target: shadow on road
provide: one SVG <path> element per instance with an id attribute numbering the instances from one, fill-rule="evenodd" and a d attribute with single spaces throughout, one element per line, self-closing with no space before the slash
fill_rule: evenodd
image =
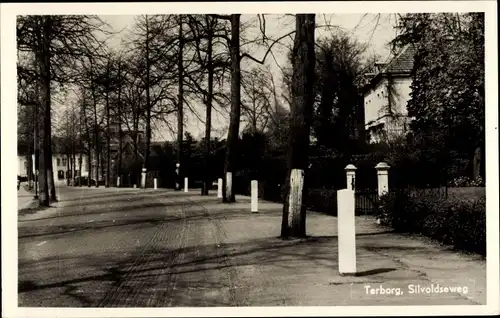
<path id="1" fill-rule="evenodd" d="M 62 288 L 61 293 L 67 296 L 77 297 L 82 306 L 110 307 L 115 306 L 142 306 L 139 295 L 147 294 L 158 278 L 158 272 L 168 272 L 163 278 L 162 284 L 167 285 L 175 284 L 189 286 L 194 278 L 198 278 L 205 288 L 214 288 L 209 281 L 203 279 L 215 271 L 222 270 L 231 271 L 238 267 L 255 266 L 270 266 L 291 274 L 295 271 L 296 262 L 303 261 L 312 266 L 325 266 L 325 262 L 334 267 L 337 261 L 336 257 L 332 257 L 331 246 L 336 246 L 337 236 L 312 236 L 304 239 L 286 240 L 274 237 L 254 239 L 239 243 L 215 244 L 199 245 L 170 250 L 159 249 L 153 246 L 143 250 L 138 250 L 124 259 L 116 255 L 85 255 L 78 258 L 56 259 L 62 264 L 68 261 L 84 267 L 99 264 L 110 264 L 101 269 L 101 274 L 90 274 L 86 276 L 62 280 L 46 284 L 38 284 L 32 281 L 19 281 L 19 293 L 25 293 L 56 288 Z M 77 287 L 91 282 L 103 284 L 110 287 L 102 292 L 89 295 L 74 292 Z M 375 276 L 396 270 L 392 268 L 376 268 L 358 274 L 358 276 Z M 26 262 L 22 264 L 23 268 L 38 267 L 43 269 L 44 263 L 54 261 L 54 259 L 42 259 L 35 262 Z M 386 234 L 386 232 L 364 234 L 363 236 Z M 170 294 L 163 296 L 167 299 L 175 296 Z M 222 302 L 214 305 L 228 305 Z M 185 298 L 178 301 L 187 301 Z M 162 306 L 166 304 L 157 304 Z"/>
<path id="2" fill-rule="evenodd" d="M 151 202 L 151 200 L 155 200 L 159 198 L 141 196 L 143 197 L 123 199 L 119 199 L 111 201 L 99 202 L 84 200 L 86 201 L 74 205 L 75 208 L 71 212 L 65 211 L 64 214 L 61 213 L 56 216 L 52 216 L 42 217 L 34 219 L 20 220 L 19 223 L 32 222 L 53 219 L 58 219 L 76 217 L 80 216 L 113 213 L 127 213 L 135 210 L 148 213 L 147 209 L 170 208 L 187 206 L 191 206 L 193 205 L 191 201 L 161 202 Z M 205 204 L 217 203 L 215 200 L 211 199 L 196 201 L 200 208 Z M 67 204 L 56 209 L 67 210 L 67 208 L 72 206 Z M 35 213 L 41 209 L 32 209 L 30 213 Z M 149 201 L 144 203 L 138 204 L 137 203 L 143 201 Z M 23 215 L 28 214 L 26 211 Z"/>

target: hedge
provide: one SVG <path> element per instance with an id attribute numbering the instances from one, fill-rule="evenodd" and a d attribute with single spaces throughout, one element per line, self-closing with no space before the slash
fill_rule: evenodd
<path id="1" fill-rule="evenodd" d="M 413 193 L 406 191 L 396 191 L 381 198 L 379 210 L 379 214 L 382 224 L 392 226 L 395 231 L 403 233 L 418 233 L 434 239 L 447 245 L 452 245 L 457 249 L 486 255 L 486 206 L 485 196 L 472 200 L 449 200 L 440 196 L 433 197 L 422 193 Z"/>

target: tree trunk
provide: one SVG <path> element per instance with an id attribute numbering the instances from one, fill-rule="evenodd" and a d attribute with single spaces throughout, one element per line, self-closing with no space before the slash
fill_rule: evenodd
<path id="1" fill-rule="evenodd" d="M 55 188 L 55 181 L 54 177 L 53 160 L 52 152 L 51 137 L 51 124 L 49 124 L 49 128 L 47 129 L 49 148 L 47 152 L 48 152 L 47 158 L 48 162 L 48 172 L 47 170 L 48 178 L 48 183 L 50 191 L 50 199 L 53 201 L 57 201 L 56 193 Z M 51 117 L 50 113 L 49 113 L 48 117 Z"/>
<path id="2" fill-rule="evenodd" d="M 72 185 L 75 186 L 74 179 L 75 181 L 76 173 L 76 147 L 77 146 L 73 145 L 72 154 L 72 169 L 71 173 Z"/>
<path id="3" fill-rule="evenodd" d="M 308 163 L 309 138 L 314 98 L 313 90 L 315 62 L 315 42 L 314 38 L 315 32 L 315 14 L 296 14 L 296 31 L 294 43 L 293 58 L 292 99 L 290 122 L 290 128 L 288 152 L 288 162 L 289 174 L 283 212 L 281 237 L 306 237 L 305 229 L 306 209 L 303 203 L 306 191 L 304 185 L 305 173 Z"/>
<path id="4" fill-rule="evenodd" d="M 146 171 L 150 168 L 148 167 L 149 161 L 150 152 L 151 136 L 151 110 L 150 87 L 150 68 L 149 41 L 149 22 L 147 14 L 146 16 L 146 21 L 145 25 L 146 29 L 146 43 L 145 47 L 146 51 L 146 145 L 145 156 L 143 165 L 143 169 L 146 169 Z M 181 26 L 182 29 L 182 23 Z"/>
<path id="5" fill-rule="evenodd" d="M 67 165 L 66 176 L 65 175 L 67 184 L 69 187 L 70 181 L 70 160 L 71 158 L 69 153 L 66 154 Z"/>
<path id="6" fill-rule="evenodd" d="M 39 181 L 38 177 L 39 165 L 40 144 L 39 133 L 39 116 L 40 112 L 39 108 L 39 104 L 38 102 L 35 106 L 34 111 L 34 128 L 33 137 L 34 159 L 34 177 L 35 195 L 35 199 L 38 199 L 38 195 L 39 187 L 38 183 Z M 36 85 L 38 94 L 40 93 L 38 87 L 40 86 Z"/>
<path id="7" fill-rule="evenodd" d="M 178 66 L 179 77 L 178 80 L 178 99 L 177 134 L 177 150 L 176 179 L 175 190 L 180 191 L 181 189 L 183 171 L 181 166 L 182 160 L 183 127 L 183 76 L 184 72 L 183 67 L 183 50 L 184 46 L 183 37 L 183 27 L 182 14 L 179 17 L 179 43 Z"/>
<path id="8" fill-rule="evenodd" d="M 99 163 L 100 161 L 100 169 L 101 175 L 100 173 L 100 178 L 97 178 L 99 180 L 101 178 L 104 178 L 105 171 L 104 160 L 104 156 L 101 154 L 99 154 L 100 158 Z"/>
<path id="9" fill-rule="evenodd" d="M 240 62 L 240 14 L 233 14 L 231 17 L 231 41 L 230 45 L 231 63 L 231 105 L 230 124 L 228 132 L 227 142 L 223 183 L 223 202 L 230 203 L 235 201 L 235 195 L 233 189 L 233 179 L 234 173 L 233 168 L 235 156 L 234 153 L 236 145 L 238 141 L 240 118 L 240 93 L 241 85 Z"/>
<path id="10" fill-rule="evenodd" d="M 29 137 L 28 139 L 29 149 L 27 157 L 27 170 L 28 186 L 29 190 L 31 190 L 33 185 L 33 164 L 32 159 L 34 152 L 34 127 L 30 127 Z M 36 106 L 37 105 L 33 105 L 33 110 L 35 110 Z M 35 111 L 33 111 L 33 116 L 35 116 Z M 34 123 L 34 118 L 32 122 Z"/>
<path id="11" fill-rule="evenodd" d="M 106 97 L 106 118 L 107 140 L 106 161 L 106 171 L 105 188 L 110 187 L 110 173 L 111 169 L 110 165 L 111 159 L 111 149 L 110 145 L 111 141 L 110 130 L 110 118 L 109 97 L 109 88 L 107 88 Z"/>
<path id="12" fill-rule="evenodd" d="M 117 118 L 118 124 L 118 132 L 117 130 L 118 136 L 118 169 L 117 167 L 118 175 L 121 179 L 121 183 L 123 183 L 122 176 L 122 149 L 123 145 L 122 138 L 121 117 L 121 91 L 122 87 L 121 76 L 121 64 L 119 61 L 118 68 L 119 79 L 118 96 L 118 120 Z"/>
<path id="13" fill-rule="evenodd" d="M 85 120 L 85 128 L 87 128 L 87 123 L 85 114 L 84 109 L 84 105 L 85 107 L 84 101 L 82 101 L 79 120 L 79 171 L 78 186 L 81 187 L 82 185 L 82 179 L 81 181 L 82 175 L 83 154 L 84 149 L 83 136 L 84 136 L 83 131 L 83 125 L 82 120 Z M 82 98 L 84 99 L 85 98 L 85 94 L 83 91 L 83 95 Z"/>
<path id="14" fill-rule="evenodd" d="M 81 182 L 82 174 L 82 168 L 83 158 L 82 151 L 80 151 L 79 158 L 79 174 L 78 172 L 79 179 L 78 186 L 82 186 Z"/>
<path id="15" fill-rule="evenodd" d="M 134 157 L 133 176 L 133 183 L 137 183 L 137 171 L 139 159 L 139 143 L 138 138 L 139 140 L 139 135 L 138 131 L 139 127 L 138 118 L 136 118 L 136 120 L 134 124 L 134 136 L 133 134 L 134 140 L 133 139 L 134 147 Z"/>
<path id="16" fill-rule="evenodd" d="M 208 92 L 206 102 L 206 115 L 205 138 L 205 159 L 204 180 L 202 188 L 202 195 L 209 195 L 209 190 L 211 182 L 211 173 L 208 171 L 211 171 L 210 162 L 211 140 L 211 120 L 213 93 L 213 79 L 214 75 L 212 59 L 212 25 L 207 14 L 206 19 L 208 31 L 207 58 L 208 86 Z"/>
<path id="17" fill-rule="evenodd" d="M 92 178 L 92 168 L 93 170 L 92 164 L 92 160 L 91 156 L 92 152 L 90 145 L 89 144 L 89 148 L 87 156 L 88 156 L 88 182 L 87 186 L 90 187 L 91 187 L 91 183 L 90 181 Z"/>
<path id="18" fill-rule="evenodd" d="M 97 116 L 97 103 L 94 88 L 92 93 L 94 101 L 94 136 L 95 148 L 94 146 L 95 154 L 95 183 L 96 181 L 95 188 L 99 187 L 99 182 L 98 184 L 99 176 L 99 167 L 100 163 L 99 161 L 100 157 L 99 152 L 100 154 L 99 139 L 99 130 Z M 89 177 L 89 184 L 91 182 Z"/>
<path id="19" fill-rule="evenodd" d="M 51 124 L 51 96 L 50 85 L 51 81 L 50 66 L 50 41 L 52 28 L 50 16 L 45 16 L 41 18 L 39 38 L 40 48 L 36 57 L 38 61 L 40 76 L 40 113 L 43 114 L 43 121 L 40 127 L 40 138 L 39 143 L 40 155 L 39 166 L 40 170 L 39 177 L 40 182 L 39 197 L 39 204 L 45 206 L 50 206 L 50 190 L 48 180 L 48 176 L 51 160 L 50 128 Z"/>
<path id="20" fill-rule="evenodd" d="M 27 157 L 27 168 L 28 186 L 29 190 L 31 190 L 33 186 L 33 160 L 32 162 L 33 149 L 31 145 L 29 153 Z"/>

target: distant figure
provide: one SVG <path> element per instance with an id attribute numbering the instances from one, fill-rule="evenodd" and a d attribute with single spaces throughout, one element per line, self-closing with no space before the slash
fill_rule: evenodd
<path id="1" fill-rule="evenodd" d="M 18 176 L 17 183 L 17 190 L 21 189 L 20 188 L 20 184 L 21 182 L 19 177 Z"/>

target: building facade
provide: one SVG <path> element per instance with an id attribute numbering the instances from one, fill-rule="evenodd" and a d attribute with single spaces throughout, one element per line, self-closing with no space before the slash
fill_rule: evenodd
<path id="1" fill-rule="evenodd" d="M 72 179 L 71 172 L 71 168 L 68 164 L 68 157 L 64 154 L 53 154 L 52 159 L 52 163 L 54 171 L 54 178 L 56 182 L 65 182 L 68 178 Z M 28 169 L 29 165 L 27 155 L 18 155 L 18 176 L 28 176 Z M 82 154 L 82 176 L 88 177 L 89 171 L 87 155 Z M 75 176 L 79 176 L 79 162 L 80 154 L 76 154 L 76 159 Z M 32 155 L 32 160 L 33 164 L 32 168 L 35 172 L 35 157 L 36 156 Z"/>
<path id="2" fill-rule="evenodd" d="M 411 119 L 408 117 L 407 108 L 407 104 L 410 98 L 412 79 L 411 75 L 415 51 L 414 46 L 408 45 L 401 52 L 386 63 L 376 63 L 376 73 L 366 74 L 370 79 L 368 83 L 363 90 L 364 99 L 365 127 L 367 139 L 369 143 L 375 143 L 396 138 L 406 133 L 408 129 L 408 125 Z"/>

